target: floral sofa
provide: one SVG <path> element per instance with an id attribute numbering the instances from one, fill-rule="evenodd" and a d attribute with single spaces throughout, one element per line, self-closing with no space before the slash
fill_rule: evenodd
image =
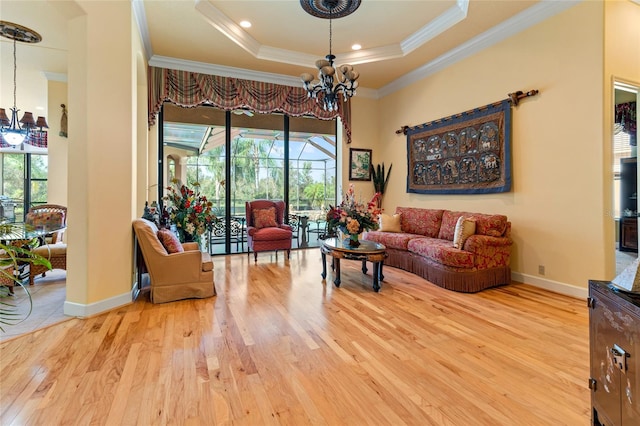
<path id="1" fill-rule="evenodd" d="M 383 225 L 380 230 L 367 232 L 363 238 L 367 240 L 382 243 L 387 247 L 388 257 L 383 264 L 406 270 L 416 274 L 435 284 L 450 290 L 462 292 L 477 292 L 487 288 L 503 285 L 510 283 L 510 255 L 512 243 L 510 236 L 511 225 L 506 216 L 433 209 L 398 207 L 394 216 L 401 226 L 393 232 L 386 232 Z M 463 217 L 459 222 L 475 222 L 475 231 L 462 242 L 461 248 L 454 248 L 454 234 L 458 220 Z"/>

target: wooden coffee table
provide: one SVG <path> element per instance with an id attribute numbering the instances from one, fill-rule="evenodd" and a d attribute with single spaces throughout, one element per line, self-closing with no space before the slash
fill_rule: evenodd
<path id="1" fill-rule="evenodd" d="M 322 256 L 323 270 L 321 275 L 324 280 L 327 274 L 326 267 L 326 255 L 332 256 L 332 268 L 335 273 L 334 283 L 337 288 L 341 285 L 340 268 L 340 260 L 343 259 L 362 261 L 362 271 L 365 275 L 367 271 L 366 261 L 373 263 L 373 288 L 377 293 L 380 289 L 380 282 L 384 280 L 383 271 L 383 261 L 388 256 L 386 252 L 386 247 L 382 244 L 364 240 L 360 242 L 360 246 L 356 247 L 351 247 L 347 244 L 347 240 L 342 240 L 338 238 L 330 238 L 323 241 L 320 247 Z"/>

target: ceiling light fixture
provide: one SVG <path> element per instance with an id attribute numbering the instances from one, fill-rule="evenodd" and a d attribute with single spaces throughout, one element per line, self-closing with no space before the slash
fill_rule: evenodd
<path id="1" fill-rule="evenodd" d="M 11 119 L 9 120 L 4 108 L 0 108 L 0 132 L 4 141 L 11 145 L 16 146 L 21 145 L 35 128 L 39 127 L 42 133 L 44 128 L 48 128 L 45 117 L 39 116 L 35 121 L 32 113 L 26 111 L 21 119 L 18 122 L 18 112 L 16 98 L 17 85 L 16 82 L 17 69 L 16 60 L 16 41 L 27 43 L 39 43 L 43 38 L 35 31 L 20 25 L 6 21 L 0 21 L 0 36 L 13 40 L 13 62 L 14 66 L 13 73 L 13 96 L 14 102 L 11 111 Z"/>
<path id="2" fill-rule="evenodd" d="M 319 81 L 314 83 L 312 74 L 304 73 L 300 76 L 309 97 L 322 100 L 324 110 L 337 111 L 341 94 L 345 100 L 355 95 L 358 82 L 359 73 L 353 69 L 352 65 L 345 64 L 338 67 L 339 73 L 333 65 L 336 58 L 332 53 L 332 19 L 348 16 L 359 7 L 361 0 L 300 0 L 301 5 L 305 11 L 313 16 L 322 18 L 329 19 L 329 54 L 323 59 L 316 61 Z M 336 78 L 339 82 L 336 85 Z"/>

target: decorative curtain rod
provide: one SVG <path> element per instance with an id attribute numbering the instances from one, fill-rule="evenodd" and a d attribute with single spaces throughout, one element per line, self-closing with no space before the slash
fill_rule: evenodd
<path id="1" fill-rule="evenodd" d="M 500 105 L 503 101 L 497 101 L 497 102 L 456 114 L 430 122 L 430 124 L 436 124 L 453 119 L 458 118 L 464 115 L 468 115 L 478 111 Z M 518 106 L 520 99 L 536 95 L 540 92 L 535 89 L 526 92 L 518 91 L 508 94 L 508 100 L 512 106 Z M 411 126 L 404 125 L 394 132 L 397 134 L 406 134 L 410 130 L 426 127 L 426 123 L 421 125 Z"/>

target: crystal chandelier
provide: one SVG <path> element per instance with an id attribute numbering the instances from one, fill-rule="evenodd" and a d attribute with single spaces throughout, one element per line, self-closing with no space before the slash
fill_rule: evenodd
<path id="1" fill-rule="evenodd" d="M 43 38 L 36 32 L 26 27 L 13 23 L 5 21 L 0 21 L 0 36 L 13 40 L 13 101 L 14 99 L 13 108 L 10 108 L 11 114 L 11 119 L 9 119 L 4 108 L 0 108 L 0 133 L 4 141 L 10 145 L 15 146 L 21 145 L 28 138 L 30 133 L 37 131 L 34 129 L 39 128 L 39 132 L 43 133 L 43 128 L 48 128 L 45 117 L 39 116 L 35 121 L 32 112 L 25 112 L 22 118 L 18 122 L 18 112 L 21 111 L 17 108 L 16 95 L 17 89 L 16 78 L 17 74 L 16 55 L 16 42 L 19 41 L 27 43 L 39 43 Z"/>
<path id="2" fill-rule="evenodd" d="M 300 0 L 303 9 L 308 13 L 314 16 L 329 19 L 329 54 L 315 62 L 318 69 L 318 82 L 314 82 L 314 75 L 305 72 L 301 76 L 304 87 L 307 91 L 309 97 L 322 100 L 324 110 L 331 111 L 337 111 L 341 94 L 345 101 L 355 95 L 358 82 L 359 73 L 353 69 L 353 66 L 346 64 L 339 66 L 337 71 L 333 64 L 336 57 L 332 54 L 332 19 L 346 16 L 354 12 L 360 4 L 360 0 Z"/>

